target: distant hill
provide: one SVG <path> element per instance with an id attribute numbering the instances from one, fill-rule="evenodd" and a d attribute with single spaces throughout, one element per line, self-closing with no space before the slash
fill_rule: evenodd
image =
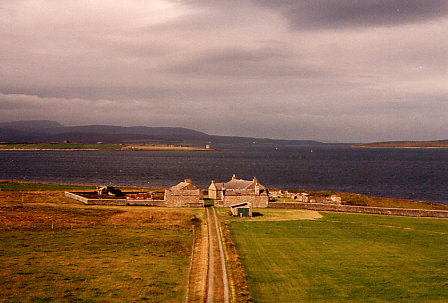
<path id="1" fill-rule="evenodd" d="M 62 142 L 67 141 L 79 143 L 92 143 L 101 142 L 111 144 L 168 144 L 198 146 L 209 144 L 216 148 L 237 147 L 280 146 L 306 146 L 327 145 L 318 141 L 306 140 L 281 140 L 265 138 L 240 137 L 236 136 L 221 136 L 211 135 L 187 128 L 171 127 L 152 127 L 138 126 L 130 127 L 101 125 L 64 126 L 55 121 L 41 120 L 33 120 L 31 121 L 20 121 L 0 123 L 0 142 L 33 143 L 56 142 Z"/>
<path id="2" fill-rule="evenodd" d="M 24 129 L 28 129 L 39 128 L 37 129 L 54 128 L 62 127 L 64 126 L 55 121 L 47 120 L 28 120 L 26 121 L 22 121 L 4 122 L 0 123 L 0 128 L 5 128 Z"/>
<path id="3" fill-rule="evenodd" d="M 448 148 L 448 140 L 439 140 L 437 141 L 399 141 L 379 142 L 371 143 L 354 145 L 354 147 L 365 148 Z"/>

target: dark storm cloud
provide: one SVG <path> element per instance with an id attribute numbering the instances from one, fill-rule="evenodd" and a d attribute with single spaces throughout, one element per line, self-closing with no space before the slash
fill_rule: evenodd
<path id="1" fill-rule="evenodd" d="M 379 26 L 385 26 L 421 22 L 448 15 L 448 2 L 445 0 L 335 0 L 314 0 L 310 1 L 306 0 L 299 1 L 293 0 L 280 0 L 276 1 L 264 0 L 254 0 L 255 2 L 272 9 L 277 10 L 288 19 L 292 27 L 300 30 L 314 28 L 332 29 L 337 28 Z"/>

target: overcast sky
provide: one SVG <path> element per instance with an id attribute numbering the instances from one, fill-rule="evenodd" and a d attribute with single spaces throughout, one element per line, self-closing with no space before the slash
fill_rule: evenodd
<path id="1" fill-rule="evenodd" d="M 188 0 L 184 1 L 158 0 L 0 0 L 0 121 L 51 119 L 66 125 L 97 124 L 188 127 L 211 134 L 297 139 L 331 140 L 346 142 L 367 142 L 389 140 L 421 140 L 448 139 L 448 0 Z"/>

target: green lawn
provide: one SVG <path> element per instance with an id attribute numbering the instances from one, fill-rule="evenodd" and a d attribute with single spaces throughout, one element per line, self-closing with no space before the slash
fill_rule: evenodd
<path id="1" fill-rule="evenodd" d="M 317 220 L 283 221 L 279 222 L 269 221 L 265 222 L 235 221 L 230 223 L 231 232 L 246 271 L 251 293 L 256 302 L 448 302 L 448 268 L 447 263 L 448 241 L 448 219 L 415 218 L 353 214 L 324 213 L 324 218 Z"/>

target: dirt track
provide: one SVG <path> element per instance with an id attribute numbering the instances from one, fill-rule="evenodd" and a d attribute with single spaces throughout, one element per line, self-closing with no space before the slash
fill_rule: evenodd
<path id="1" fill-rule="evenodd" d="M 229 302 L 229 285 L 227 274 L 224 251 L 223 249 L 221 235 L 215 209 L 213 208 L 208 208 L 207 211 L 208 228 L 209 240 L 209 265 L 208 276 L 207 299 L 207 303 L 223 302 L 225 303 Z"/>
<path id="2" fill-rule="evenodd" d="M 188 292 L 186 296 L 186 302 L 193 303 L 229 303 L 229 285 L 225 260 L 224 250 L 221 237 L 221 233 L 218 222 L 215 209 L 213 208 L 206 208 L 207 220 L 203 222 L 195 229 L 195 242 L 193 246 L 193 255 L 189 279 Z"/>

